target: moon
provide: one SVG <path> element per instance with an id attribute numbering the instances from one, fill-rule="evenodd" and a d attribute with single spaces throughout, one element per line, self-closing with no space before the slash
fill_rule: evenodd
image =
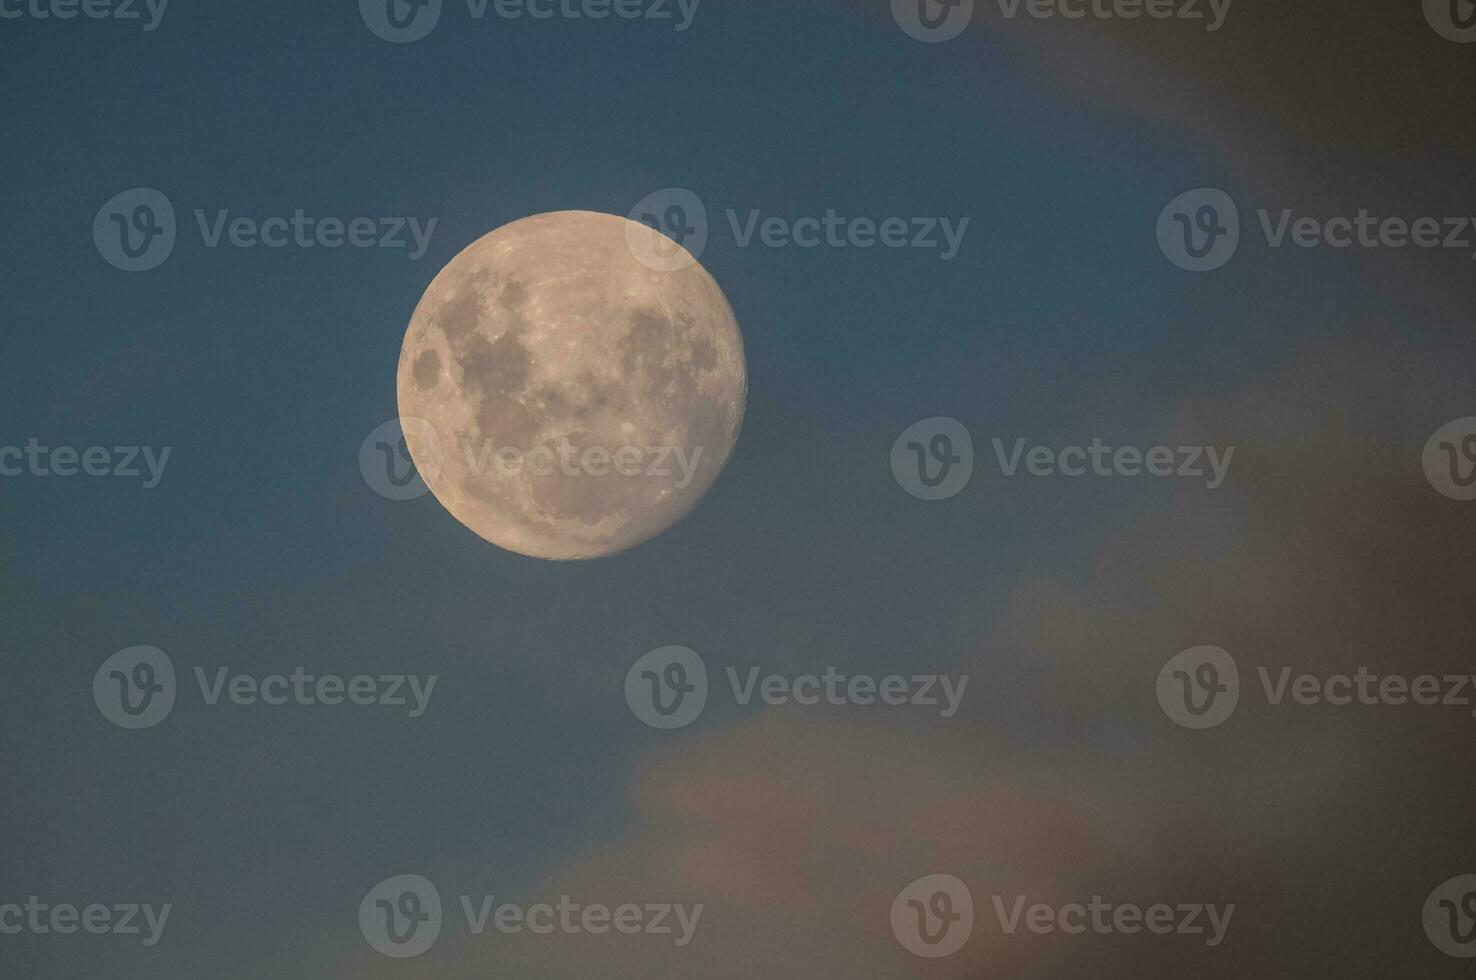
<path id="1" fill-rule="evenodd" d="M 538 214 L 503 226 L 469 245 L 438 273 L 418 303 L 405 334 L 397 372 L 397 402 L 407 449 L 431 492 L 456 519 L 488 542 L 516 553 L 549 560 L 589 559 L 622 552 L 664 531 L 690 512 L 715 481 L 736 444 L 746 404 L 747 376 L 741 333 L 719 284 L 681 246 L 645 225 L 622 217 L 582 210 Z"/>

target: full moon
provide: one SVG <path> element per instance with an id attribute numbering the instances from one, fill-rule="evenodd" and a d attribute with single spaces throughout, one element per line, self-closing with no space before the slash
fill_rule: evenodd
<path id="1" fill-rule="evenodd" d="M 663 532 L 692 510 L 720 473 L 738 437 L 745 406 L 747 382 L 742 340 L 734 314 L 716 281 L 675 242 L 642 224 L 609 214 L 571 211 L 536 215 L 502 226 L 464 249 L 434 278 L 413 313 L 401 350 L 397 375 L 398 408 L 407 447 L 430 491 L 453 516 L 485 540 L 519 554 L 557 560 L 596 558 L 625 550 Z"/>

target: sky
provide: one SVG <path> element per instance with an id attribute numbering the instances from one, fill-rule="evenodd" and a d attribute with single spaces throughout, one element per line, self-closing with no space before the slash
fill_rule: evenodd
<path id="1" fill-rule="evenodd" d="M 1440 36 L 1417 1 L 1360 13 L 1329 1 L 1235 0 L 1214 32 L 1202 20 L 1040 19 L 980 0 L 958 36 L 931 44 L 883 0 L 707 0 L 668 19 L 505 18 L 449 0 L 425 37 L 396 43 L 375 33 L 373 3 L 135 6 L 139 19 L 40 18 L 29 1 L 0 0 L 0 266 L 0 447 L 138 447 L 136 476 L 0 475 L 0 643 L 8 669 L 0 738 L 0 976 L 154 978 L 924 977 L 1453 976 L 1469 967 L 1434 941 L 1427 907 L 1476 891 L 1471 842 L 1470 705 L 1273 703 L 1264 675 L 1470 676 L 1476 590 L 1468 568 L 1476 503 L 1447 496 L 1429 470 L 1435 432 L 1474 433 L 1472 227 L 1459 248 L 1272 246 L 1260 216 L 1471 219 L 1475 136 L 1464 103 L 1476 47 Z M 386 500 L 360 472 L 363 440 L 396 414 L 395 368 L 411 313 L 436 272 L 478 237 L 525 216 L 568 209 L 626 215 L 669 187 L 692 191 L 709 218 L 701 264 L 724 290 L 742 332 L 749 388 L 742 433 L 720 479 L 688 518 L 634 550 L 588 562 L 547 562 L 494 548 L 433 499 Z M 955 713 L 924 705 L 737 703 L 724 668 L 782 675 L 969 676 Z M 1006 474 L 998 445 L 1235 448 L 1224 478 Z M 195 681 L 205 675 L 437 676 L 426 706 L 209 703 Z M 463 911 L 492 903 L 702 906 L 687 943 L 676 933 L 475 932 Z M 775 247 L 734 234 L 755 209 L 764 218 L 968 219 L 955 255 L 940 247 Z M 1223 935 L 1006 930 L 1016 896 L 1026 904 L 1234 905 Z M 292 217 L 416 221 L 426 247 L 211 246 L 194 219 Z M 676 644 L 700 654 L 712 684 L 701 716 L 676 731 L 650 727 L 626 699 L 626 673 L 646 653 Z M 180 680 L 168 718 L 133 731 L 102 712 L 93 679 L 112 655 L 139 645 L 166 652 Z M 1217 269 L 1185 271 L 1155 233 L 1171 202 L 1199 188 L 1218 188 L 1239 207 L 1239 249 Z M 158 190 L 178 216 L 174 248 L 154 269 L 118 269 L 93 230 L 110 199 L 138 187 Z M 414 958 L 382 955 L 360 922 L 381 883 L 403 874 L 432 881 L 444 906 L 437 940 Z M 1186 728 L 1157 693 L 1170 657 L 1211 645 L 1239 665 L 1239 705 L 1211 728 Z M 956 420 L 972 438 L 972 477 L 947 499 L 922 500 L 892 466 L 899 435 L 936 417 Z M 974 908 L 972 931 L 950 956 L 907 933 L 906 888 L 935 874 L 961 882 Z M 46 904 L 170 907 L 160 931 L 56 934 L 5 907 Z"/>

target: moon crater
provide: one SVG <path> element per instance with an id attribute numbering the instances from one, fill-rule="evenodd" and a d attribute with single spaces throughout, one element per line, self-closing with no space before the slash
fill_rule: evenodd
<path id="1" fill-rule="evenodd" d="M 746 400 L 746 369 L 739 326 L 719 286 L 695 260 L 654 268 L 637 257 L 630 236 L 659 234 L 618 216 L 587 212 L 558 212 L 522 219 L 482 237 L 455 257 L 432 281 L 412 316 L 401 351 L 397 381 L 399 409 L 408 448 L 433 494 L 456 518 L 487 541 L 518 553 L 548 559 L 594 558 L 627 549 L 672 526 L 695 506 L 725 465 L 738 436 Z M 679 250 L 677 243 L 660 238 L 662 249 Z"/>

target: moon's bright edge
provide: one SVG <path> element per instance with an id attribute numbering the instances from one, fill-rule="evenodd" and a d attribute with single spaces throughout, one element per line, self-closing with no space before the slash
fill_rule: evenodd
<path id="1" fill-rule="evenodd" d="M 729 457 L 741 427 L 748 387 L 742 340 L 734 314 L 717 283 L 694 259 L 669 272 L 639 261 L 629 242 L 658 234 L 623 217 L 570 210 L 532 216 L 497 229 L 463 250 L 433 279 L 412 316 L 402 347 L 397 374 L 398 408 L 408 448 L 430 490 L 452 515 L 484 539 L 507 550 L 545 559 L 582 559 L 614 554 L 660 534 L 688 513 L 713 483 Z M 681 248 L 663 237 L 662 248 Z"/>

